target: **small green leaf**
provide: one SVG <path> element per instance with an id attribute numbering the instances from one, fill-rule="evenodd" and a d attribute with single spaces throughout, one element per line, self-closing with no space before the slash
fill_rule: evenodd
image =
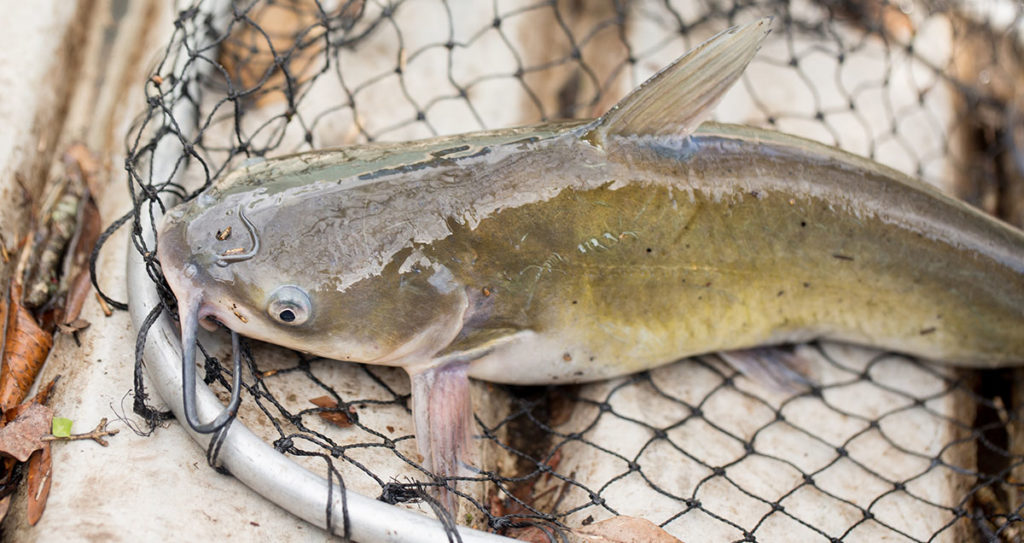
<path id="1" fill-rule="evenodd" d="M 72 425 L 72 421 L 69 419 L 61 417 L 54 417 L 52 421 L 52 435 L 59 437 L 69 437 L 71 432 Z"/>

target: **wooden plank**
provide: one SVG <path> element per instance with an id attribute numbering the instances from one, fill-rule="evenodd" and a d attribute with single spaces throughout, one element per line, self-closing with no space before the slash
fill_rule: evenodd
<path id="1" fill-rule="evenodd" d="M 9 254 L 17 254 L 17 244 L 26 231 L 33 204 L 42 194 L 56 139 L 60 133 L 65 113 L 64 104 L 75 80 L 77 51 L 74 45 L 81 36 L 81 28 L 74 23 L 87 14 L 89 1 L 48 1 L 28 3 L 15 0 L 5 0 L 0 3 L 0 94 L 0 123 L 4 128 L 0 133 L 0 206 L 0 240 Z M 13 268 L 13 262 L 0 262 L 0 284 L 6 285 L 8 275 Z"/>

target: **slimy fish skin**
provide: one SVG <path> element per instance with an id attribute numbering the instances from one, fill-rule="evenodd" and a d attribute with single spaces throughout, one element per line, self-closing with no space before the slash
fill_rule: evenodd
<path id="1" fill-rule="evenodd" d="M 967 366 L 986 367 L 1024 363 L 1024 234 L 887 167 L 817 143 L 756 128 L 702 123 L 718 99 L 741 74 L 769 29 L 764 20 L 717 35 L 639 87 L 601 118 L 444 137 L 399 144 L 370 144 L 276 158 L 237 170 L 167 215 L 160 228 L 158 254 L 165 277 L 180 302 L 183 346 L 194 345 L 195 324 L 213 318 L 239 334 L 329 358 L 402 367 L 411 374 L 417 440 L 426 467 L 443 478 L 466 472 L 471 424 L 467 377 L 505 383 L 534 384 L 586 382 L 644 370 L 700 353 L 743 350 L 822 338 L 851 342 Z M 196 371 L 187 352 L 184 371 Z"/>

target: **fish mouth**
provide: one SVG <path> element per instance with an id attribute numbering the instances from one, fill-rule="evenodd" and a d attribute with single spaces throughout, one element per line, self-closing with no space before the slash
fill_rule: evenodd
<path id="1" fill-rule="evenodd" d="M 216 329 L 221 318 L 217 305 L 208 301 L 203 284 L 209 286 L 210 280 L 192 252 L 186 241 L 187 224 L 168 213 L 159 229 L 157 253 L 166 280 L 177 300 L 181 339 L 182 365 L 181 369 L 184 421 L 194 432 L 206 434 L 222 430 L 234 419 L 240 404 L 241 376 L 241 352 L 238 332 L 232 331 L 233 379 L 230 403 L 211 422 L 201 423 L 197 412 L 196 369 L 197 334 L 199 325 L 211 331 Z"/>
<path id="2" fill-rule="evenodd" d="M 218 307 L 214 304 L 206 303 L 201 301 L 198 309 L 197 318 L 197 324 L 206 330 L 212 332 L 218 330 L 220 326 L 230 329 L 224 322 L 224 320 L 217 311 Z"/>
<path id="3" fill-rule="evenodd" d="M 187 242 L 187 224 L 181 220 L 181 213 L 176 209 L 165 215 L 159 229 L 157 251 L 157 257 L 161 265 L 164 278 L 178 302 L 179 311 L 183 313 L 194 311 L 198 325 L 209 331 L 216 331 L 218 322 L 223 320 L 218 314 L 215 304 L 210 303 L 205 300 L 203 285 L 210 285 L 211 280 L 202 265 L 204 259 L 193 253 Z"/>

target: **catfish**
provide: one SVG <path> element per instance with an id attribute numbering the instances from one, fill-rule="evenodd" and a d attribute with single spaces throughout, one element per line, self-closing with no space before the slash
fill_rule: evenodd
<path id="1" fill-rule="evenodd" d="M 724 351 L 739 364 L 775 363 L 774 346 L 819 339 L 849 342 L 964 366 L 990 367 L 1024 363 L 1024 233 L 889 167 L 812 141 L 757 128 L 704 122 L 722 95 L 740 77 L 770 29 L 765 19 L 720 33 L 655 75 L 598 119 L 565 121 L 398 143 L 375 143 L 289 155 L 240 168 L 165 215 L 159 231 L 157 256 L 180 307 L 187 423 L 206 432 L 219 428 L 238 408 L 238 334 L 328 358 L 404 368 L 411 377 L 415 434 L 424 467 L 443 480 L 472 474 L 470 378 L 513 384 L 582 383 L 647 370 L 693 355 Z M 200 423 L 194 409 L 196 325 L 217 321 L 233 331 L 236 356 L 235 392 L 228 408 L 214 422 Z M 456 506 L 450 494 L 441 494 L 450 511 Z"/>

